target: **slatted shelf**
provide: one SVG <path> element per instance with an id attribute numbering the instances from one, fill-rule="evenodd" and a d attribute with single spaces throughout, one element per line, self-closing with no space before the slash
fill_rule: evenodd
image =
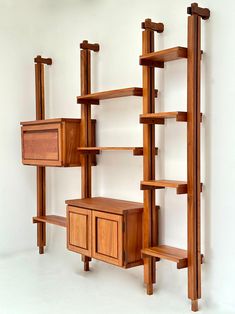
<path id="1" fill-rule="evenodd" d="M 164 259 L 178 263 L 177 264 L 177 269 L 186 268 L 188 264 L 187 251 L 182 249 L 177 248 L 165 245 L 159 245 L 159 246 L 142 249 L 142 255 L 155 257 L 157 258 Z"/>
<path id="2" fill-rule="evenodd" d="M 77 99 L 77 103 L 84 104 L 94 104 L 98 105 L 100 100 L 110 99 L 115 98 L 130 96 L 143 96 L 143 90 L 142 88 L 134 87 L 130 87 L 132 88 L 127 88 L 112 90 L 101 92 L 93 93 L 82 96 L 78 96 Z M 159 91 L 155 90 L 155 97 L 157 97 L 158 92 Z"/>
<path id="3" fill-rule="evenodd" d="M 183 58 L 187 58 L 187 48 L 178 46 L 178 47 L 171 48 L 155 52 L 153 52 L 140 56 L 140 65 L 145 65 L 157 67 L 162 68 L 164 67 L 164 63 L 167 62 L 180 59 Z"/>
<path id="4" fill-rule="evenodd" d="M 187 120 L 187 112 L 177 111 L 173 111 L 175 112 L 161 112 L 157 113 L 141 114 L 140 117 L 140 123 L 151 124 L 163 124 L 165 123 L 165 119 L 170 119 L 175 118 L 176 120 L 177 121 L 182 122 L 186 122 Z"/>
<path id="5" fill-rule="evenodd" d="M 57 225 L 62 227 L 66 227 L 67 223 L 66 222 L 66 217 L 59 216 L 55 215 L 45 215 L 47 216 L 43 216 L 33 217 L 33 223 L 43 222 L 52 224 Z"/>
<path id="6" fill-rule="evenodd" d="M 142 156 L 143 154 L 143 147 L 79 147 L 77 148 L 80 153 L 86 154 L 90 154 L 90 153 L 94 154 L 98 154 L 102 151 L 130 151 L 132 152 L 134 156 Z M 157 155 L 158 152 L 158 148 L 155 149 L 155 154 Z"/>

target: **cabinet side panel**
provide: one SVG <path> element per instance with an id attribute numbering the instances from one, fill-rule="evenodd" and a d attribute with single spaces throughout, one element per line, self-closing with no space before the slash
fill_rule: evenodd
<path id="1" fill-rule="evenodd" d="M 125 234 L 126 238 L 126 261 L 127 265 L 133 263 L 140 262 L 141 265 L 142 261 L 141 257 L 142 241 L 142 212 L 138 212 L 136 213 L 128 214 L 126 220 Z"/>
<path id="2" fill-rule="evenodd" d="M 80 122 L 66 122 L 65 125 L 65 166 L 81 166 L 80 154 L 79 154 L 77 149 L 80 145 Z"/>

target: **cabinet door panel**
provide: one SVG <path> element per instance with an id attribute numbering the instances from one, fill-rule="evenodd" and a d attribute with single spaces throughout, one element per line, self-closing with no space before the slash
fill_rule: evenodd
<path id="1" fill-rule="evenodd" d="M 110 214 L 101 212 L 94 211 L 92 214 L 92 255 L 93 257 L 106 262 L 121 266 L 123 265 L 123 236 L 122 231 L 123 217 L 118 215 Z"/>
<path id="2" fill-rule="evenodd" d="M 68 206 L 67 209 L 68 224 L 67 237 L 67 241 L 68 249 L 79 253 L 84 254 L 87 256 L 91 256 L 91 211 L 86 209 L 74 207 L 72 206 Z"/>

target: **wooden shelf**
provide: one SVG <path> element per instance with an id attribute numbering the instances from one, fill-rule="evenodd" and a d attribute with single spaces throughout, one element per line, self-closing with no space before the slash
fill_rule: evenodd
<path id="1" fill-rule="evenodd" d="M 140 115 L 140 123 L 151 124 L 163 124 L 165 123 L 165 119 L 169 119 L 173 118 L 177 119 L 175 120 L 181 122 L 186 122 L 187 120 L 187 112 L 176 111 L 174 112 L 162 112 L 156 113 L 144 114 Z"/>
<path id="2" fill-rule="evenodd" d="M 178 46 L 173 48 L 167 49 L 161 51 L 153 52 L 140 56 L 140 65 L 145 65 L 157 67 L 162 68 L 164 67 L 164 62 L 167 62 L 180 59 L 183 58 L 187 58 L 187 48 Z"/>
<path id="3" fill-rule="evenodd" d="M 94 154 L 98 154 L 102 151 L 132 151 L 133 155 L 136 156 L 142 156 L 143 154 L 143 147 L 79 147 L 77 148 L 80 153 L 87 154 L 91 153 Z M 155 154 L 157 155 L 158 152 L 158 148 L 156 148 Z"/>
<path id="4" fill-rule="evenodd" d="M 141 190 L 154 189 L 173 188 L 175 188 L 177 194 L 187 194 L 187 182 L 185 181 L 167 180 L 150 180 L 146 181 L 141 181 Z M 201 182 L 201 193 L 203 184 Z"/>
<path id="5" fill-rule="evenodd" d="M 101 92 L 94 93 L 82 96 L 78 96 L 77 99 L 77 103 L 84 104 L 94 104 L 98 105 L 100 100 L 110 99 L 115 98 L 130 96 L 143 96 L 143 90 L 142 88 L 134 87 L 130 87 L 132 88 L 127 88 L 112 90 Z M 155 90 L 155 97 L 157 97 L 158 92 L 159 91 Z"/>
<path id="6" fill-rule="evenodd" d="M 142 181 L 141 184 L 141 188 L 142 190 L 151 189 L 156 189 L 171 188 L 175 188 L 177 194 L 186 194 L 187 192 L 187 182 L 185 181 L 166 180 L 150 180 L 148 181 Z"/>
<path id="7" fill-rule="evenodd" d="M 66 227 L 67 223 L 66 222 L 66 217 L 59 216 L 55 215 L 45 215 L 47 216 L 43 216 L 33 217 L 33 223 L 43 222 L 52 224 L 57 225 L 62 227 Z"/>
<path id="8" fill-rule="evenodd" d="M 141 251 L 143 255 L 155 257 L 172 261 L 177 263 L 177 269 L 186 268 L 188 264 L 187 251 L 185 250 L 169 246 L 163 245 L 159 245 L 159 246 L 147 248 Z"/>

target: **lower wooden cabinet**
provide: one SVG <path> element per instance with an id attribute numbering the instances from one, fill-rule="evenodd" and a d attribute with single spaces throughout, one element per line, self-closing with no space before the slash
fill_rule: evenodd
<path id="1" fill-rule="evenodd" d="M 81 254 L 119 266 L 127 268 L 142 264 L 141 254 L 142 242 L 142 204 L 138 203 L 97 197 L 86 199 L 66 201 L 67 205 L 67 245 L 68 249 Z"/>

